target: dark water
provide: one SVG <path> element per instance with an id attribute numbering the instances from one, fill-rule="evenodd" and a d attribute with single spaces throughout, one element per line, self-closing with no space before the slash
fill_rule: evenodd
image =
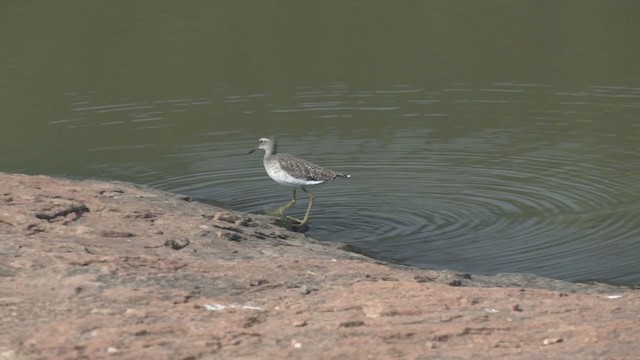
<path id="1" fill-rule="evenodd" d="M 0 60 L 0 170 L 84 178 L 124 180 L 222 202 L 237 210 L 260 212 L 288 202 L 290 191 L 267 178 L 259 154 L 245 155 L 262 136 L 279 135 L 280 151 L 294 153 L 326 167 L 352 174 L 352 178 L 312 188 L 316 195 L 309 236 L 350 243 L 401 263 L 430 268 L 446 268 L 476 273 L 527 272 L 568 280 L 599 280 L 640 285 L 640 74 L 638 70 L 640 6 L 618 3 L 575 1 L 556 3 L 532 2 L 369 2 L 367 7 L 338 2 L 251 4 L 224 2 L 181 5 L 161 1 L 119 5 L 108 3 L 55 6 L 16 3 L 0 14 L 0 45 L 7 50 Z M 301 200 L 291 214 L 302 215 L 307 203 Z"/>

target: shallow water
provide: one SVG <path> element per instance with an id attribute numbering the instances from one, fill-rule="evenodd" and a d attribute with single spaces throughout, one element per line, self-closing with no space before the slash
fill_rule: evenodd
<path id="1" fill-rule="evenodd" d="M 296 35 L 279 28 L 287 15 L 301 23 L 312 11 L 304 8 L 294 15 L 228 5 L 222 18 L 214 4 L 200 9 L 213 17 L 210 23 L 193 9 L 157 8 L 150 3 L 123 17 L 106 16 L 104 11 L 117 9 L 74 8 L 67 13 L 15 7 L 12 16 L 0 15 L 0 24 L 16 31 L 0 40 L 16 49 L 0 63 L 6 86 L 0 95 L 4 111 L 0 170 L 130 181 L 223 203 L 237 210 L 262 212 L 288 202 L 291 190 L 268 179 L 259 154 L 246 155 L 261 136 L 278 135 L 280 151 L 295 154 L 353 177 L 309 189 L 316 194 L 309 235 L 315 238 L 347 242 L 394 261 L 426 268 L 446 268 L 476 273 L 529 272 L 566 280 L 599 280 L 640 285 L 640 77 L 631 66 L 639 54 L 636 43 L 616 43 L 634 16 L 618 7 L 604 13 L 588 12 L 569 18 L 553 7 L 527 21 L 559 15 L 547 24 L 554 41 L 547 42 L 538 30 L 521 27 L 518 19 L 464 23 L 458 31 L 490 37 L 479 45 L 458 34 L 444 31 L 447 42 L 430 35 L 429 22 L 388 29 L 385 39 L 424 40 L 432 46 L 432 54 L 420 46 L 379 43 L 365 33 L 336 33 L 323 27 L 324 21 L 345 25 L 355 23 L 382 35 L 369 16 L 396 17 L 377 13 L 383 5 L 364 10 L 346 9 L 352 20 L 339 22 L 340 12 L 323 7 L 324 20 L 304 28 Z M 578 27 L 598 21 L 611 26 L 600 38 L 574 32 L 569 42 L 563 18 Z M 481 19 L 508 10 L 517 15 L 519 10 L 490 6 L 474 9 Z M 441 10 L 438 26 L 447 29 L 450 6 L 442 3 L 429 10 Z M 66 23 L 42 19 L 65 19 L 70 12 L 88 21 L 80 26 L 77 19 Z M 533 57 L 542 62 L 541 51 L 547 51 L 544 72 L 527 61 Z M 242 32 L 219 34 L 233 24 L 232 19 L 242 22 Z M 307 202 L 302 198 L 290 214 L 303 215 Z M 613 67 L 598 46 L 606 42 Z M 346 44 L 361 44 L 362 52 L 353 53 Z M 417 15 L 403 12 L 400 16 L 407 22 Z M 468 51 L 477 52 L 476 59 L 461 56 Z M 53 30 L 44 27 L 36 20 L 49 21 Z M 197 34 L 212 38 L 204 46 Z M 73 31 L 74 24 L 86 29 L 85 33 Z M 347 52 L 345 57 L 336 57 L 335 51 Z"/>

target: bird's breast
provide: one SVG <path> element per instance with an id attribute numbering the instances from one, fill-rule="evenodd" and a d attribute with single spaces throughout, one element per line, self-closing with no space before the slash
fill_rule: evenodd
<path id="1" fill-rule="evenodd" d="M 267 173 L 271 179 L 282 185 L 298 187 L 308 185 L 313 185 L 322 183 L 324 181 L 315 181 L 296 178 L 281 168 L 277 162 L 268 163 L 266 161 L 264 165 Z"/>

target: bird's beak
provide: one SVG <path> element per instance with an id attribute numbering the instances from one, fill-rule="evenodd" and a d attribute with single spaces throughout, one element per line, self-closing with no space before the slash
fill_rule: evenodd
<path id="1" fill-rule="evenodd" d="M 257 150 L 257 148 L 253 148 L 255 149 L 251 149 L 248 153 L 249 154 L 251 154 Z"/>

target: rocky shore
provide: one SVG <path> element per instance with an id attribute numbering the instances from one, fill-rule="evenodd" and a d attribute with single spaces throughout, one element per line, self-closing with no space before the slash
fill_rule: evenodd
<path id="1" fill-rule="evenodd" d="M 315 240 L 281 226 L 277 218 L 236 212 L 197 202 L 191 198 L 125 183 L 93 181 L 74 181 L 49 177 L 0 173 L 0 359 L 283 359 L 466 359 L 471 358 L 504 359 L 634 359 L 639 358 L 640 290 L 599 284 L 577 284 L 526 275 L 483 276 L 445 271 L 422 270 L 390 264 L 361 255 L 348 245 Z"/>

